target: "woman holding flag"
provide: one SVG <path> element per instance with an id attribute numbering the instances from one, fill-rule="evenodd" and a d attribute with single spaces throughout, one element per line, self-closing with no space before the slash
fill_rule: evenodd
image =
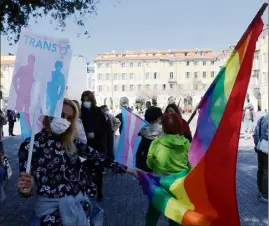
<path id="1" fill-rule="evenodd" d="M 105 166 L 111 168 L 114 174 L 124 174 L 125 172 L 137 176 L 136 171 L 102 156 L 103 155 L 74 138 L 76 127 L 78 112 L 74 102 L 65 99 L 62 114 L 62 118 L 55 118 L 46 116 L 44 120 L 44 128 L 40 133 L 36 134 L 33 152 L 31 174 L 26 173 L 26 164 L 28 155 L 30 139 L 26 139 L 21 145 L 19 151 L 20 177 L 18 185 L 18 190 L 21 195 L 25 197 L 31 196 L 34 190 L 33 179 L 35 180 L 37 197 L 35 208 L 35 214 L 40 220 L 40 226 L 58 226 L 62 225 L 67 226 L 79 226 L 81 225 L 90 226 L 90 214 L 88 209 L 90 204 L 89 197 L 94 195 L 96 190 L 95 179 L 96 172 Z"/>

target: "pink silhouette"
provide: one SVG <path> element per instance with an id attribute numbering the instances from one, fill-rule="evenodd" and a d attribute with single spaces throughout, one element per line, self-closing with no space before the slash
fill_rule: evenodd
<path id="1" fill-rule="evenodd" d="M 36 129 L 39 133 L 42 129 L 43 127 L 43 121 L 45 116 L 44 115 L 40 115 L 37 120 L 36 125 Z M 29 130 L 32 130 L 32 127 L 30 121 L 30 116 L 29 114 L 25 114 L 24 112 L 24 116 L 25 122 L 26 123 Z"/>
<path id="2" fill-rule="evenodd" d="M 31 103 L 31 91 L 34 81 L 34 72 L 35 56 L 29 54 L 28 59 L 28 64 L 20 67 L 13 79 L 13 82 L 15 90 L 17 94 L 16 107 L 14 108 L 18 111 L 23 111 L 28 113 Z"/>

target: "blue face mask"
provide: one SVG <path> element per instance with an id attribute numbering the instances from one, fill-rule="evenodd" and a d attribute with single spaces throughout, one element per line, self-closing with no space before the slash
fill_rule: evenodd
<path id="1" fill-rule="evenodd" d="M 91 103 L 89 102 L 83 102 L 83 106 L 86 108 L 90 108 L 91 107 Z"/>

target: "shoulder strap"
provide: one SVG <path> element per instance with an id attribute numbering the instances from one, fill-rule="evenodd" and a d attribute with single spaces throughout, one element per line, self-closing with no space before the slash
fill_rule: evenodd
<path id="1" fill-rule="evenodd" d="M 260 119 L 259 126 L 259 140 L 261 137 L 261 128 L 263 117 Z"/>

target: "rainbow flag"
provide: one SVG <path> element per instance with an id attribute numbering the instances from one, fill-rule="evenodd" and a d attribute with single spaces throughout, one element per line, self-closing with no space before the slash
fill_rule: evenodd
<path id="1" fill-rule="evenodd" d="M 268 4 L 264 4 L 249 26 L 241 39 L 236 46 L 225 66 L 220 71 L 210 87 L 201 101 L 199 108 L 200 109 L 197 129 L 191 147 L 189 155 L 189 160 L 193 167 L 191 171 L 185 171 L 173 175 L 162 177 L 142 172 L 139 173 L 141 184 L 145 193 L 156 209 L 163 213 L 169 218 L 183 225 L 208 225 L 225 226 L 230 225 L 235 226 L 240 225 L 240 221 L 237 207 L 236 192 L 236 164 L 243 106 L 251 74 L 253 58 L 257 40 L 263 28 L 263 23 L 261 17 Z"/>
<path id="2" fill-rule="evenodd" d="M 140 130 L 143 126 L 147 125 L 148 123 L 137 115 L 133 113 L 133 112 L 122 106 L 121 107 L 122 119 L 122 123 L 123 125 L 117 148 L 115 155 L 115 160 L 123 164 L 133 168 L 135 167 L 135 158 L 138 147 L 141 140 L 141 138 L 138 134 Z"/>

